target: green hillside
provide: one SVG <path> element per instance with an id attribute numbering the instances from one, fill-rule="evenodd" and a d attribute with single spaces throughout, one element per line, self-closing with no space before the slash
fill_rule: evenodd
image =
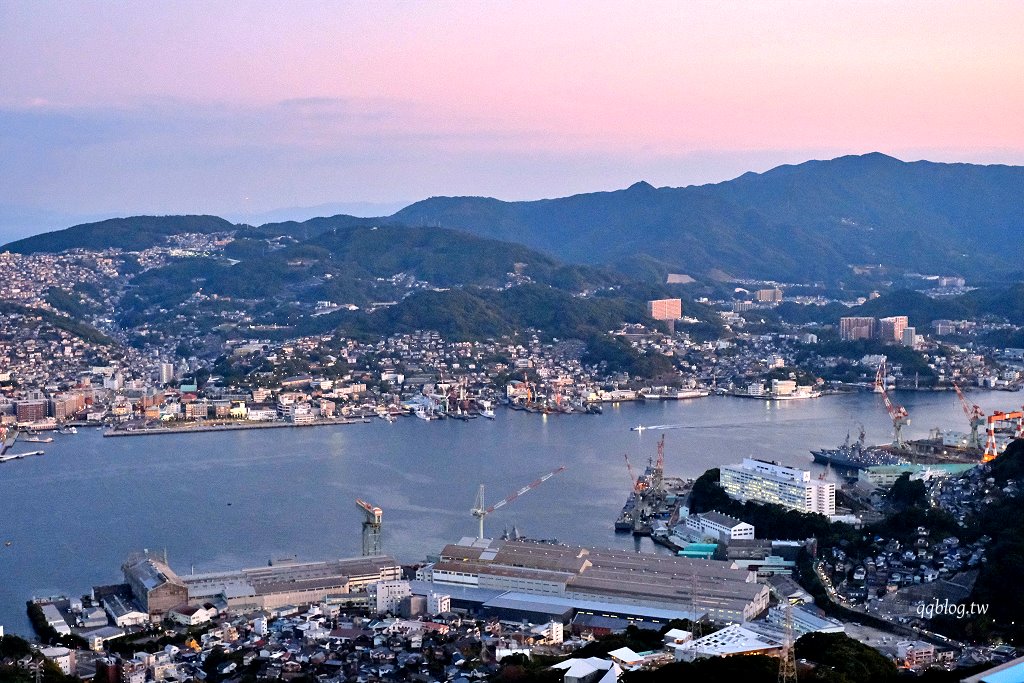
<path id="1" fill-rule="evenodd" d="M 3 245 L 2 250 L 18 253 L 57 252 L 78 248 L 97 250 L 116 248 L 132 251 L 144 249 L 161 244 L 170 235 L 185 233 L 198 233 L 205 234 L 235 230 L 234 224 L 216 216 L 194 215 L 179 216 L 139 216 L 112 219 L 75 226 L 62 230 L 40 234 Z"/>

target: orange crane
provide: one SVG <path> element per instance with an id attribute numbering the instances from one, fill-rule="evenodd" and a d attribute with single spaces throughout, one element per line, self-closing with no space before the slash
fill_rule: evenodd
<path id="1" fill-rule="evenodd" d="M 1022 438 L 1024 435 L 1024 411 L 1017 411 L 1007 412 L 997 411 L 987 418 L 987 437 L 982 462 L 989 462 L 994 459 L 999 455 L 998 447 L 995 436 L 995 425 L 999 422 L 1016 422 L 1015 438 Z"/>
<path id="2" fill-rule="evenodd" d="M 899 448 L 906 446 L 902 436 L 902 428 L 910 423 L 909 414 L 905 407 L 894 403 L 890 398 L 883 386 L 881 393 L 883 398 L 883 402 L 893 423 L 894 431 L 894 445 Z"/>
<path id="3" fill-rule="evenodd" d="M 480 485 L 474 506 L 471 510 L 471 514 L 479 520 L 479 530 L 478 539 L 484 539 L 484 521 L 485 517 L 498 509 L 514 501 L 519 497 L 543 483 L 543 482 L 566 469 L 564 465 L 544 475 L 527 485 L 519 489 L 497 503 L 486 508 L 484 506 L 484 484 Z"/>
<path id="4" fill-rule="evenodd" d="M 970 426 L 970 430 L 969 446 L 973 448 L 981 448 L 979 429 L 986 421 L 986 417 L 981 407 L 975 404 L 970 404 L 958 384 L 954 383 L 954 387 L 959 398 L 964 412 L 968 420 Z"/>
<path id="5" fill-rule="evenodd" d="M 381 541 L 382 509 L 378 506 L 374 506 L 367 502 L 357 498 L 355 502 L 364 513 L 364 519 L 362 523 L 362 555 L 367 556 L 373 556 L 381 554 Z"/>

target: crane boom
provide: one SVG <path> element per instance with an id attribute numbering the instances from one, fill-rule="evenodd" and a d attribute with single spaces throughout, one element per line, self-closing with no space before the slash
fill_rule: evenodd
<path id="1" fill-rule="evenodd" d="M 470 513 L 479 520 L 479 539 L 484 539 L 484 521 L 485 517 L 500 508 L 514 501 L 522 495 L 537 487 L 544 482 L 562 471 L 566 470 L 566 466 L 563 465 L 521 488 L 490 507 L 484 508 L 484 487 L 481 483 L 478 493 L 475 505 Z"/>
<path id="2" fill-rule="evenodd" d="M 527 485 L 521 488 L 487 509 L 485 513 L 489 514 L 495 510 L 515 500 L 520 496 L 540 485 L 540 484 L 566 469 L 566 466 L 561 466 Z"/>

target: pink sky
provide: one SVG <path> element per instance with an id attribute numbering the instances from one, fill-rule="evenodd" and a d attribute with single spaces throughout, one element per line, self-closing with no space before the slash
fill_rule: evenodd
<path id="1" fill-rule="evenodd" d="M 1023 163 L 1024 147 L 1024 2 L 940 2 L 924 2 L 350 3 L 281 2 L 277 3 L 2 3 L 0 7 L 0 125 L 0 148 L 9 160 L 0 162 L 0 202 L 70 210 L 234 210 L 331 202 L 413 200 L 429 194 L 485 194 L 517 199 L 619 187 L 643 177 L 660 186 L 707 182 L 806 158 L 879 150 L 904 158 Z"/>

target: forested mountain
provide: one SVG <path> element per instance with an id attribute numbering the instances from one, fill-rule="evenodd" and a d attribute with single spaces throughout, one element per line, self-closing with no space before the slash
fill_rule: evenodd
<path id="1" fill-rule="evenodd" d="M 763 174 L 748 173 L 728 182 L 680 188 L 655 188 L 643 181 L 623 190 L 528 202 L 508 202 L 476 197 L 437 197 L 418 202 L 398 212 L 393 218 L 404 223 L 453 227 L 542 249 L 570 262 L 634 264 L 638 256 L 662 270 L 700 275 L 717 269 L 738 277 L 761 277 L 800 281 L 830 280 L 850 274 L 850 264 L 880 264 L 895 268 L 976 276 L 1018 270 L 1024 247 L 1015 237 L 1024 229 L 1024 167 L 905 162 L 877 153 L 775 168 Z"/>
<path id="2" fill-rule="evenodd" d="M 174 233 L 236 231 L 238 237 L 261 239 L 282 235 L 306 241 L 336 230 L 389 225 L 451 228 L 540 250 L 566 263 L 607 264 L 650 281 L 676 271 L 696 276 L 725 273 L 738 277 L 835 282 L 851 275 L 851 265 L 880 265 L 893 269 L 989 278 L 1019 274 L 1024 245 L 1017 237 L 1024 229 L 1024 167 L 908 162 L 876 153 L 779 167 L 761 174 L 748 173 L 729 181 L 701 186 L 655 188 L 643 181 L 623 190 L 525 202 L 506 202 L 484 197 L 437 197 L 418 202 L 387 218 L 340 216 L 254 226 L 235 225 L 213 216 L 132 217 L 86 224 L 13 242 L 3 247 L 16 252 L 59 251 L 76 247 L 142 249 L 159 243 Z"/>

